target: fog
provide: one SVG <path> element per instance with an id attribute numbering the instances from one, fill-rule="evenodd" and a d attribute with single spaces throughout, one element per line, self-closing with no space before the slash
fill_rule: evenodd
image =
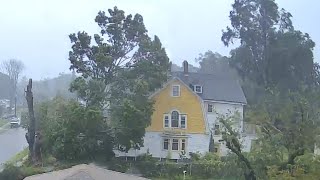
<path id="1" fill-rule="evenodd" d="M 24 75 L 37 79 L 57 77 L 60 72 L 69 72 L 68 52 L 71 45 L 68 36 L 71 33 L 84 30 L 92 34 L 97 33 L 99 28 L 94 21 L 95 16 L 99 10 L 105 10 L 117 6 L 128 14 L 131 13 L 140 13 L 144 18 L 145 23 L 150 35 L 158 35 L 166 49 L 170 60 L 180 65 L 185 59 L 196 66 L 195 60 L 199 53 L 203 53 L 208 50 L 219 53 L 223 55 L 228 55 L 231 48 L 225 47 L 221 41 L 221 31 L 230 23 L 228 16 L 231 6 L 232 0 L 202 0 L 204 1 L 178 0 L 173 2 L 169 0 L 159 1 L 147 1 L 142 0 L 134 1 L 125 0 L 115 1 L 94 0 L 90 1 L 82 0 L 70 0 L 66 1 L 58 0 L 53 1 L 31 0 L 27 1 L 21 0 L 14 0 L 10 1 L 2 1 L 0 8 L 0 38 L 2 43 L 0 45 L 0 62 L 12 58 L 20 59 L 27 66 Z M 317 44 L 320 42 L 319 27 L 319 23 L 315 23 L 315 19 L 319 19 L 320 16 L 316 9 L 320 3 L 315 0 L 298 1 L 278 0 L 277 2 L 280 8 L 284 7 L 287 10 L 292 13 L 294 26 L 303 32 L 309 33 L 311 37 Z M 315 60 L 319 62 L 320 54 L 320 50 L 317 45 L 314 51 Z"/>

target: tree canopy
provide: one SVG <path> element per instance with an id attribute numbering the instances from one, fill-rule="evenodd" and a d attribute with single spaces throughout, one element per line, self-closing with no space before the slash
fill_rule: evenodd
<path id="1" fill-rule="evenodd" d="M 314 75 L 313 49 L 315 45 L 308 34 L 299 31 L 294 29 L 291 19 L 292 15 L 283 9 L 279 10 L 278 6 L 274 0 L 235 0 L 230 15 L 231 27 L 227 27 L 222 36 L 221 39 L 226 46 L 230 45 L 235 40 L 240 40 L 240 46 L 231 52 L 232 65 L 238 69 L 241 75 L 249 78 L 266 87 L 277 86 L 284 86 L 284 88 L 288 88 L 296 90 L 301 84 L 310 85 L 314 84 Z"/>
<path id="2" fill-rule="evenodd" d="M 130 15 L 125 15 L 124 11 L 115 7 L 107 12 L 100 11 L 94 20 L 100 28 L 100 32 L 91 37 L 85 31 L 74 33 L 69 35 L 72 45 L 72 49 L 69 53 L 69 59 L 71 63 L 70 69 L 75 71 L 81 75 L 71 84 L 71 91 L 77 92 L 79 97 L 83 99 L 88 106 L 95 106 L 106 108 L 110 111 L 111 119 L 115 127 L 114 132 L 119 138 L 118 144 L 123 145 L 127 151 L 136 144 L 142 145 L 142 139 L 145 127 L 149 124 L 152 111 L 152 101 L 147 98 L 150 93 L 161 86 L 162 83 L 167 80 L 167 75 L 169 68 L 169 59 L 158 37 L 150 38 L 144 25 L 143 18 L 140 14 Z M 124 139 L 119 137 L 125 136 Z"/>

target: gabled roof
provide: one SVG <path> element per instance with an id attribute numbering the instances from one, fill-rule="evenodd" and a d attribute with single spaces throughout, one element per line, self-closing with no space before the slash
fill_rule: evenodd
<path id="1" fill-rule="evenodd" d="M 221 101 L 239 103 L 246 104 L 247 102 L 244 94 L 242 89 L 240 85 L 236 79 L 230 76 L 226 76 L 222 74 L 210 74 L 198 73 L 189 72 L 187 76 L 185 76 L 184 72 L 172 72 L 172 78 L 177 77 L 187 85 L 192 88 L 195 85 L 201 85 L 202 87 L 202 93 L 198 93 L 199 96 L 204 100 Z"/>
<path id="2" fill-rule="evenodd" d="M 154 92 L 148 97 L 151 98 L 152 98 L 159 93 L 175 80 L 179 81 L 180 82 L 189 90 L 194 94 L 197 98 L 202 99 L 198 94 L 193 91 L 194 90 L 189 87 L 191 86 L 189 86 L 183 81 L 179 78 L 177 77 L 172 77 L 163 85 L 162 86 L 162 87 Z"/>

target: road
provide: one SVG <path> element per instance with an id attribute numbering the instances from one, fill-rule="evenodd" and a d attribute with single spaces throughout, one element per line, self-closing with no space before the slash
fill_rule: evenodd
<path id="1" fill-rule="evenodd" d="M 30 176 L 24 179 L 27 180 L 104 180 L 108 179 L 115 180 L 148 180 L 148 179 L 118 172 L 113 171 L 105 169 L 101 167 L 99 167 L 93 164 L 82 164 L 71 167 L 71 168 L 58 171 L 55 171 L 38 175 Z"/>
<path id="2" fill-rule="evenodd" d="M 14 129 L 10 129 L 0 132 L 0 170 L 2 169 L 1 166 L 2 164 L 8 160 L 13 156 L 19 152 L 25 148 L 23 147 L 27 147 L 27 143 L 25 139 L 25 130 L 21 128 L 12 128 Z"/>

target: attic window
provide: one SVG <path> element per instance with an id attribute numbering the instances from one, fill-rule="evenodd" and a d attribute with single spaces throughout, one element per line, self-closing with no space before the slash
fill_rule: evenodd
<path id="1" fill-rule="evenodd" d="M 172 88 L 172 96 L 175 97 L 179 97 L 180 95 L 180 86 L 178 85 L 173 85 Z"/>
<path id="2" fill-rule="evenodd" d="M 202 86 L 198 85 L 195 85 L 194 87 L 194 91 L 197 93 L 202 93 Z"/>

